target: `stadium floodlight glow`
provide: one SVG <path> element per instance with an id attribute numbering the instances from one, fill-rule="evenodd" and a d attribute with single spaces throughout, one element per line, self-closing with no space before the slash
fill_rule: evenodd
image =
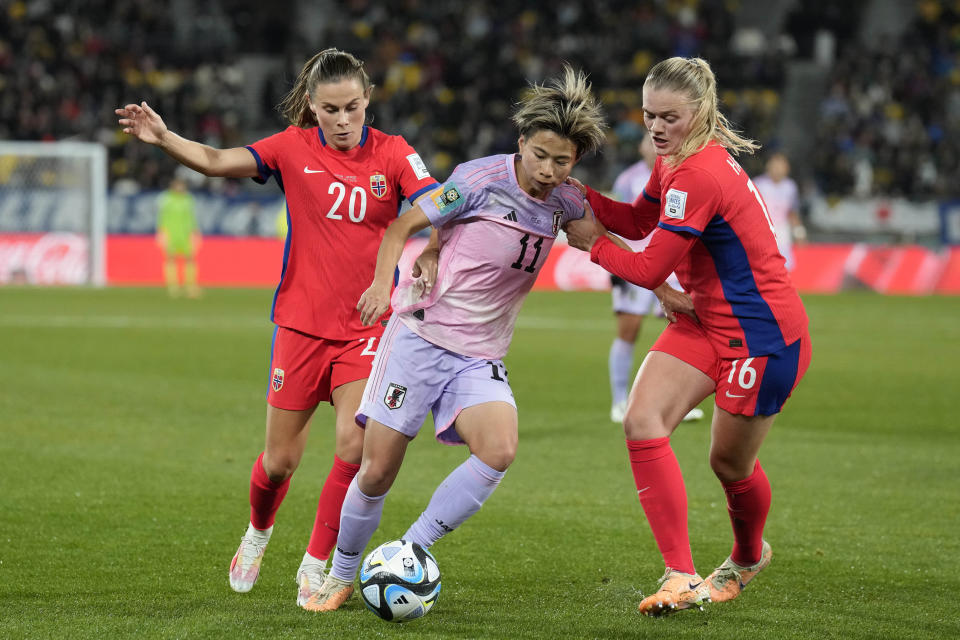
<path id="1" fill-rule="evenodd" d="M 29 284 L 90 284 L 103 287 L 106 283 L 107 165 L 107 154 L 104 145 L 85 142 L 32 142 L 0 141 L 0 284 L 19 281 Z"/>

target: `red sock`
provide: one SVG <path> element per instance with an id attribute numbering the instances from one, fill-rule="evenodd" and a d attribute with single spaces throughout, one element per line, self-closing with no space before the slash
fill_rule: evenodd
<path id="1" fill-rule="evenodd" d="M 731 559 L 740 566 L 748 566 L 758 563 L 762 554 L 762 534 L 771 503 L 771 486 L 758 460 L 756 461 L 753 474 L 745 479 L 730 483 L 722 483 L 727 497 L 728 510 L 734 534 L 734 544 Z"/>
<path id="2" fill-rule="evenodd" d="M 318 504 L 315 522 L 307 549 L 308 553 L 315 558 L 327 560 L 336 542 L 339 531 L 341 510 L 348 487 L 353 479 L 359 471 L 360 465 L 347 463 L 335 455 L 333 466 L 325 482 Z"/>
<path id="3" fill-rule="evenodd" d="M 251 522 L 256 529 L 265 530 L 274 524 L 275 515 L 289 488 L 290 478 L 280 483 L 270 481 L 263 467 L 263 452 L 254 463 L 251 473 L 250 488 Z"/>
<path id="4" fill-rule="evenodd" d="M 668 437 L 646 440 L 626 440 L 631 465 L 641 504 L 666 566 L 675 571 L 693 574 L 695 570 L 689 543 L 687 501 L 684 482 L 678 462 L 670 445 Z"/>

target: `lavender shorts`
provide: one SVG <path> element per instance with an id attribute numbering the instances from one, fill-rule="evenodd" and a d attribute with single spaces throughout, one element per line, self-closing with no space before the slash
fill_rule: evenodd
<path id="1" fill-rule="evenodd" d="M 517 408 L 502 359 L 489 360 L 460 355 L 433 344 L 414 333 L 394 315 L 390 320 L 381 339 L 356 417 L 357 423 L 364 427 L 368 417 L 412 438 L 420 431 L 429 410 L 433 414 L 436 440 L 446 444 L 464 444 L 453 426 L 456 418 L 463 409 L 486 402 L 501 401 Z"/>

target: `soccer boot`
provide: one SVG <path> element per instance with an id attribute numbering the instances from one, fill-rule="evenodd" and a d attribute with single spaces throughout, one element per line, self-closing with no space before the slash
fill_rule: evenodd
<path id="1" fill-rule="evenodd" d="M 682 422 L 692 422 L 701 420 L 705 415 L 702 409 L 695 407 L 686 414 L 682 420 Z"/>
<path id="2" fill-rule="evenodd" d="M 744 567 L 737 564 L 729 557 L 705 579 L 699 591 L 701 596 L 715 602 L 722 602 L 734 599 L 759 572 L 768 566 L 772 557 L 772 549 L 768 542 L 763 541 L 761 558 L 756 564 Z"/>
<path id="3" fill-rule="evenodd" d="M 703 580 L 697 573 L 691 574 L 674 571 L 668 567 L 663 576 L 658 582 L 659 588 L 657 592 L 643 599 L 638 606 L 640 613 L 650 616 L 661 616 L 680 610 L 695 607 L 702 609 L 702 605 L 706 600 L 698 590 Z"/>
<path id="4" fill-rule="evenodd" d="M 320 612 L 333 611 L 337 609 L 350 598 L 354 591 L 352 581 L 341 580 L 332 575 L 328 574 L 318 590 L 309 597 L 301 607 L 309 611 Z"/>
<path id="5" fill-rule="evenodd" d="M 239 547 L 230 564 L 229 577 L 230 586 L 235 592 L 246 593 L 252 589 L 258 578 L 261 564 L 268 540 L 249 535 L 243 535 Z"/>
<path id="6" fill-rule="evenodd" d="M 297 603 L 299 607 L 304 607 L 312 596 L 319 591 L 327 575 L 327 562 L 310 562 L 305 559 L 298 570 L 297 575 L 298 592 Z"/>

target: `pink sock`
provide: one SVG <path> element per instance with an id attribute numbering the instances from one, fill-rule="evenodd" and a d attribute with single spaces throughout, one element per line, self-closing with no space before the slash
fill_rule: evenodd
<path id="1" fill-rule="evenodd" d="M 340 527 L 340 515 L 345 496 L 350 483 L 359 471 L 360 465 L 345 462 L 335 455 L 332 469 L 326 479 L 318 504 L 314 526 L 307 549 L 308 553 L 315 558 L 327 560 L 336 542 Z"/>
<path id="2" fill-rule="evenodd" d="M 256 529 L 265 530 L 274 524 L 275 515 L 287 492 L 290 482 L 290 477 L 280 483 L 270 481 L 263 467 L 263 452 L 254 463 L 251 473 L 250 486 L 251 522 Z"/>
<path id="3" fill-rule="evenodd" d="M 691 574 L 695 573 L 689 541 L 687 505 L 685 486 L 679 465 L 667 437 L 646 440 L 626 440 L 630 462 L 641 504 L 666 566 L 673 570 Z"/>
<path id="4" fill-rule="evenodd" d="M 727 498 L 728 510 L 734 534 L 734 544 L 731 556 L 734 562 L 741 566 L 751 566 L 760 560 L 762 553 L 762 534 L 771 503 L 771 489 L 770 484 L 758 460 L 756 461 L 753 474 L 746 479 L 723 484 Z"/>

